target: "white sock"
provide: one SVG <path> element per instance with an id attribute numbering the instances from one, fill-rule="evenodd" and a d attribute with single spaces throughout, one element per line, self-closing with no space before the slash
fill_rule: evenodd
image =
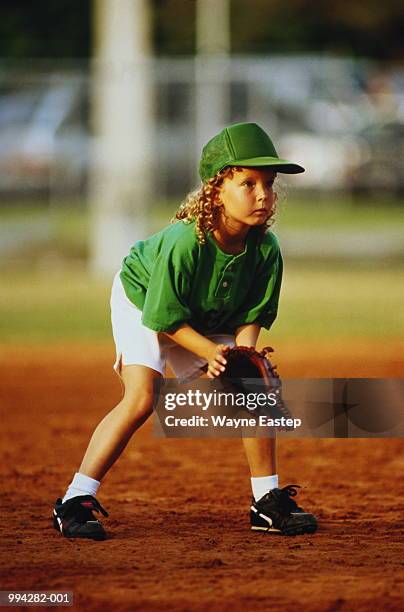
<path id="1" fill-rule="evenodd" d="M 279 486 L 279 482 L 278 475 L 278 474 L 261 477 L 252 477 L 251 482 L 252 490 L 254 498 L 257 501 L 263 497 L 267 493 L 271 490 Z"/>
<path id="2" fill-rule="evenodd" d="M 97 492 L 100 485 L 100 481 L 99 481 L 80 473 L 76 473 L 72 481 L 69 486 L 63 499 L 63 503 L 69 499 L 76 496 L 86 495 L 90 495 L 95 497 Z"/>

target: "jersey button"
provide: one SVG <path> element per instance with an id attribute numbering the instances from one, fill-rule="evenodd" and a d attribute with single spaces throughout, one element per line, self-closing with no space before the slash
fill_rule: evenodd
<path id="1" fill-rule="evenodd" d="M 228 282 L 226 281 L 224 281 L 222 285 L 223 287 L 227 287 L 228 286 Z"/>

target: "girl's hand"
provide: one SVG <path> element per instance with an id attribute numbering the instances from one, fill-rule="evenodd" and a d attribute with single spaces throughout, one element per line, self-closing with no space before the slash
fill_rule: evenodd
<path id="1" fill-rule="evenodd" d="M 221 375 L 225 371 L 225 367 L 227 362 L 225 355 L 229 348 L 227 345 L 223 344 L 214 345 L 214 346 L 211 352 L 207 355 L 208 367 L 207 374 L 209 378 L 213 379 Z"/>

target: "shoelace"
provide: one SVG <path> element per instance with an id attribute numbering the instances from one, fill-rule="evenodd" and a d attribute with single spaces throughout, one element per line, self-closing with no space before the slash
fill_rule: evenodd
<path id="1" fill-rule="evenodd" d="M 65 515 L 70 515 L 70 513 L 75 511 L 79 505 L 79 507 L 82 513 L 86 513 L 89 518 L 86 520 L 91 520 L 94 518 L 91 513 L 92 511 L 101 512 L 103 516 L 108 517 L 109 513 L 107 512 L 96 498 L 88 496 L 90 497 L 78 500 L 73 497 L 70 504 L 66 502 L 67 506 L 65 510 L 61 513 Z"/>
<path id="2" fill-rule="evenodd" d="M 289 513 L 301 509 L 297 505 L 295 501 L 290 498 L 297 496 L 297 489 L 302 487 L 293 483 L 292 485 L 288 485 L 280 489 L 277 493 L 278 498 L 281 506 L 283 510 Z"/>
<path id="3" fill-rule="evenodd" d="M 92 500 L 85 500 L 81 502 L 81 505 L 85 508 L 91 511 L 92 510 L 98 512 L 102 512 L 103 516 L 108 517 L 108 513 L 103 507 L 97 499 L 93 498 Z"/>

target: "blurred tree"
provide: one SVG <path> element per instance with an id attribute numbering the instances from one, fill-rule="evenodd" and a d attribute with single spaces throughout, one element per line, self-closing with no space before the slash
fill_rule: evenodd
<path id="1" fill-rule="evenodd" d="M 187 55 L 195 53 L 196 42 L 195 27 L 196 0 L 150 0 L 153 6 L 154 22 L 154 36 L 155 50 L 157 54 L 166 54 Z"/>
<path id="2" fill-rule="evenodd" d="M 327 52 L 371 57 L 377 59 L 404 59 L 404 13 L 402 0 L 350 0 L 287 0 L 231 0 L 232 53 L 318 53 Z M 36 0 L 32 3 L 25 0 L 0 0 L 0 57 L 19 58 L 35 57 L 76 58 L 88 57 L 90 50 L 90 20 L 91 0 Z M 196 0 L 149 0 L 153 15 L 154 49 L 157 54 L 187 55 L 195 53 L 195 12 Z"/>
<path id="3" fill-rule="evenodd" d="M 37 0 L 30 2 L 23 0 L 1 0 L 0 7 L 0 56 L 14 59 L 37 58 L 88 58 L 90 51 L 90 8 L 91 4 L 89 0 Z"/>
<path id="4" fill-rule="evenodd" d="M 305 52 L 328 52 L 371 57 L 377 59 L 404 59 L 404 41 L 401 34 L 404 28 L 404 15 L 402 0 L 368 0 L 364 2 L 357 0 L 334 0 L 330 2 L 323 0 L 290 0 L 286 3 L 282 0 L 237 0 L 232 0 L 232 53 Z"/>

